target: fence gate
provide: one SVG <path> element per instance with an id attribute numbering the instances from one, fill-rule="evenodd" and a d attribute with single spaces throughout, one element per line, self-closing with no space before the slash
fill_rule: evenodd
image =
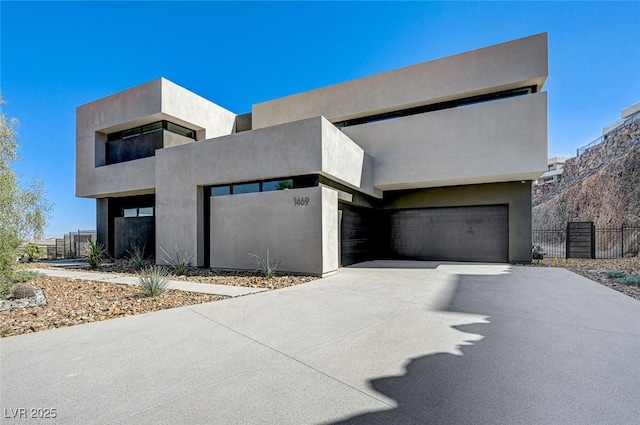
<path id="1" fill-rule="evenodd" d="M 595 230 L 593 222 L 567 222 L 566 241 L 566 258 L 595 258 Z"/>

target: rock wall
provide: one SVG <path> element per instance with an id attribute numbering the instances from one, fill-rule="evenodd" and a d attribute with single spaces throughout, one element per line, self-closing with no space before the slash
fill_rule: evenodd
<path id="1" fill-rule="evenodd" d="M 564 228 L 568 221 L 593 221 L 597 227 L 640 226 L 640 120 L 636 120 L 609 136 L 605 141 L 579 156 L 566 162 L 563 173 L 557 183 L 534 187 L 532 193 L 533 229 Z"/>

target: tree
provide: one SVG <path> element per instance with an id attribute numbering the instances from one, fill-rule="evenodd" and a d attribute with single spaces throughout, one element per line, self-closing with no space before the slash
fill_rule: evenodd
<path id="1" fill-rule="evenodd" d="M 43 235 L 52 206 L 44 197 L 44 187 L 41 182 L 36 179 L 26 186 L 21 185 L 16 173 L 11 166 L 13 162 L 19 160 L 17 150 L 19 146 L 15 129 L 18 123 L 16 118 L 8 118 L 2 110 L 0 114 L 0 280 L 6 281 L 11 279 L 17 262 L 18 249 L 22 241 L 39 237 Z M 0 95 L 0 106 L 5 103 Z"/>

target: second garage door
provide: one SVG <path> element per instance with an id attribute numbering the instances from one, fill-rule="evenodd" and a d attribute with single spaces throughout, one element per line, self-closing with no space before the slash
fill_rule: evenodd
<path id="1" fill-rule="evenodd" d="M 390 211 L 387 215 L 388 243 L 384 250 L 390 258 L 418 260 L 473 261 L 482 262 L 508 262 L 509 233 L 507 204 L 488 206 L 412 209 Z"/>

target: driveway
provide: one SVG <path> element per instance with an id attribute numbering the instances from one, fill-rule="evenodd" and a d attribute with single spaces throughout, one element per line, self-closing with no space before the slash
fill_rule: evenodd
<path id="1" fill-rule="evenodd" d="M 339 274 L 307 284 L 223 301 L 0 339 L 0 404 L 3 424 L 422 424 L 637 424 L 640 417 L 640 370 L 637 359 L 640 354 L 640 302 L 563 269 L 421 262 L 370 262 L 339 270 Z M 19 416 L 42 415 L 55 408 L 56 419 L 24 419 Z"/>

